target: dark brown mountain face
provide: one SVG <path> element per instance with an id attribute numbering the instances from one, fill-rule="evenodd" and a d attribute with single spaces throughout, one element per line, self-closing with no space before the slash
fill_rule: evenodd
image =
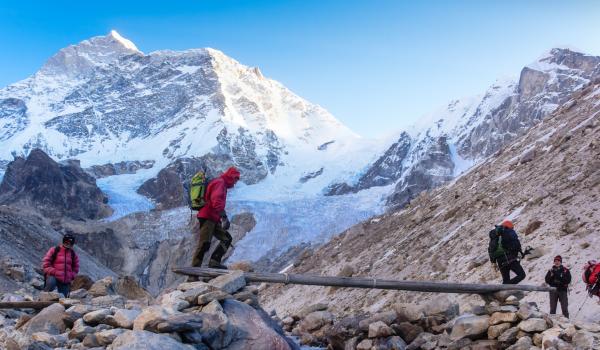
<path id="1" fill-rule="evenodd" d="M 108 198 L 96 185 L 96 180 L 80 168 L 78 161 L 71 161 L 64 164 L 57 163 L 41 150 L 34 148 L 26 159 L 18 157 L 12 162 L 8 164 L 6 173 L 0 186 L 0 204 L 28 207 L 39 212 L 49 218 L 60 218 L 65 217 L 77 220 L 99 219 L 109 216 L 113 210 L 107 205 Z"/>

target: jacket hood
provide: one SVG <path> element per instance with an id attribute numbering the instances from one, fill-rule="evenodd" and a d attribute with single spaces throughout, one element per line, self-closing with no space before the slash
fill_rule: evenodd
<path id="1" fill-rule="evenodd" d="M 240 173 L 235 167 L 231 167 L 225 171 L 221 176 L 223 179 L 227 188 L 232 188 L 240 177 Z"/>

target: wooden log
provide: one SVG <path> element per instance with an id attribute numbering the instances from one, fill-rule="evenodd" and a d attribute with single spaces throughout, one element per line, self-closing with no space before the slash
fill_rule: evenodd
<path id="1" fill-rule="evenodd" d="M 42 309 L 47 307 L 57 302 L 47 301 L 48 302 L 37 301 L 21 301 L 19 302 L 0 302 L 0 309 Z"/>
<path id="2" fill-rule="evenodd" d="M 543 286 L 525 285 L 483 284 L 450 283 L 442 282 L 410 281 L 390 280 L 360 277 L 346 277 L 271 273 L 255 273 L 245 272 L 244 276 L 248 282 L 259 282 L 293 284 L 344 287 L 399 290 L 424 292 L 445 293 L 486 294 L 508 290 L 551 292 L 556 288 Z M 180 267 L 172 269 L 174 273 L 203 277 L 216 277 L 230 272 L 227 270 L 206 268 L 190 267 Z"/>

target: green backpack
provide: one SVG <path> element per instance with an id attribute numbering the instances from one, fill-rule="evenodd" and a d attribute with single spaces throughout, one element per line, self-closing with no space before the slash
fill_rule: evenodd
<path id="1" fill-rule="evenodd" d="M 495 251 L 494 249 L 493 257 L 496 258 L 500 257 L 505 255 L 505 249 L 503 248 L 502 241 L 502 237 L 500 236 L 499 235 L 496 247 Z"/>
<path id="2" fill-rule="evenodd" d="M 206 203 L 204 198 L 208 182 L 204 171 L 200 170 L 191 178 L 189 191 L 190 201 L 190 206 L 192 210 L 200 210 Z"/>

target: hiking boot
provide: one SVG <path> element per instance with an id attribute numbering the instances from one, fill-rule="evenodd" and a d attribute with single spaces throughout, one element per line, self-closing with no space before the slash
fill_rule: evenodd
<path id="1" fill-rule="evenodd" d="M 224 269 L 227 270 L 228 268 L 226 266 L 215 260 L 210 260 L 208 266 L 210 268 L 220 269 Z"/>

